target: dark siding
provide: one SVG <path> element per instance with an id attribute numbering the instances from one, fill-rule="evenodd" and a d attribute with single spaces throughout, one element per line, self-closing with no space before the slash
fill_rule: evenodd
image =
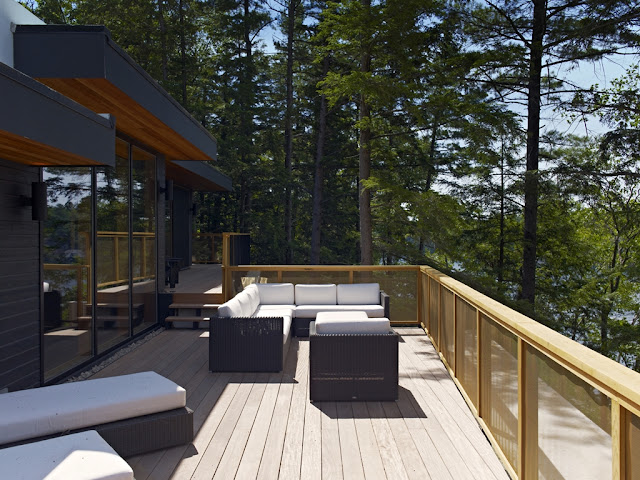
<path id="1" fill-rule="evenodd" d="M 21 196 L 31 197 L 31 182 L 38 181 L 39 173 L 38 168 L 25 166 L 0 159 L 0 390 L 7 387 L 10 391 L 40 386 L 40 240 L 39 223 L 31 219 L 31 208 L 23 205 Z"/>
<path id="2" fill-rule="evenodd" d="M 173 256 L 181 259 L 180 266 L 183 268 L 191 265 L 191 247 L 190 243 L 191 235 L 191 192 L 176 186 L 174 188 L 173 217 Z"/>

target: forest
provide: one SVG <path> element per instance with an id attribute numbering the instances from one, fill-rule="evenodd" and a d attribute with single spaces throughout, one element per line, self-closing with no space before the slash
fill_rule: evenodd
<path id="1" fill-rule="evenodd" d="M 104 24 L 121 47 L 218 139 L 217 168 L 232 178 L 235 191 L 224 194 L 197 193 L 199 232 L 250 232 L 253 264 L 424 264 L 433 266 L 631 368 L 640 371 L 640 99 L 640 67 L 635 63 L 640 45 L 640 1 L 634 0 L 267 0 L 28 0 L 21 2 L 47 23 Z M 621 74 L 606 75 L 613 64 Z"/>

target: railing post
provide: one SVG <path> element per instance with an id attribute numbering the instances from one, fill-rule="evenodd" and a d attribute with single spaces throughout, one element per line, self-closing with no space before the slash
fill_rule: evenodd
<path id="1" fill-rule="evenodd" d="M 538 379 L 536 360 L 527 361 L 527 344 L 522 338 L 518 337 L 518 472 L 519 479 L 538 480 L 538 392 L 537 385 Z"/>
<path id="2" fill-rule="evenodd" d="M 484 414 L 481 401 L 483 388 L 482 375 L 482 364 L 483 360 L 482 341 L 481 315 L 480 310 L 476 307 L 476 341 L 477 363 L 476 368 L 477 388 L 477 392 L 476 404 L 478 417 L 483 417 Z"/>
<path id="3" fill-rule="evenodd" d="M 418 325 L 422 324 L 424 328 L 424 325 L 422 319 L 423 297 L 422 290 L 422 274 L 420 268 L 421 267 L 417 267 L 416 287 L 417 293 L 416 291 L 417 299 L 416 305 L 417 307 L 417 321 Z"/>
<path id="4" fill-rule="evenodd" d="M 443 326 L 442 317 L 442 286 L 439 280 L 438 281 L 438 337 L 438 351 L 442 352 L 441 344 L 442 334 L 442 324 Z"/>
<path id="5" fill-rule="evenodd" d="M 118 281 L 120 280 L 119 258 L 119 238 L 116 234 L 114 237 L 114 251 L 115 273 L 115 280 Z"/>
<path id="6" fill-rule="evenodd" d="M 621 406 L 618 401 L 611 399 L 611 426 L 612 448 L 612 480 L 623 480 L 627 478 L 627 463 L 627 451 L 628 425 L 629 415 L 625 408 Z"/>
<path id="7" fill-rule="evenodd" d="M 457 317 L 457 295 L 452 291 L 453 297 L 453 352 L 452 356 L 453 364 L 453 371 L 456 378 L 458 377 L 458 362 L 457 355 L 458 349 L 457 326 L 458 322 Z"/>

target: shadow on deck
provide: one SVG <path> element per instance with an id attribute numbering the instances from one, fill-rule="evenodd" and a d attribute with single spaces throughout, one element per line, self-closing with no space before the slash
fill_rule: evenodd
<path id="1" fill-rule="evenodd" d="M 208 369 L 208 340 L 197 330 L 172 330 L 163 332 L 99 372 L 94 378 L 153 370 L 187 388 L 187 405 L 194 410 L 195 439 L 192 444 L 126 459 L 134 469 L 136 479 L 202 478 L 241 479 L 258 478 L 277 479 L 365 478 L 474 479 L 509 479 L 507 474 L 424 333 L 419 328 L 397 328 L 404 340 L 400 344 L 400 396 L 397 402 L 326 402 L 310 403 L 308 389 L 308 339 L 293 339 L 284 372 L 278 373 L 211 373 Z"/>

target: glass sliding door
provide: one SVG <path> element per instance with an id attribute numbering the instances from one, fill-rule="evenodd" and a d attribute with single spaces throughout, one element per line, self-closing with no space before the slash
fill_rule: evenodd
<path id="1" fill-rule="evenodd" d="M 130 178 L 129 144 L 118 137 L 116 141 L 116 167 L 96 167 L 96 214 L 97 236 L 96 261 L 96 305 L 95 314 L 98 354 L 130 337 L 131 294 L 130 287 L 130 247 L 129 243 L 130 215 L 129 200 Z"/>
<path id="2" fill-rule="evenodd" d="M 132 315 L 134 334 L 156 323 L 156 216 L 156 156 L 134 146 L 131 151 L 132 165 L 132 242 L 133 298 Z"/>
<path id="3" fill-rule="evenodd" d="M 92 354 L 91 298 L 92 294 L 91 275 L 92 227 L 92 176 L 90 167 L 49 167 L 43 169 L 43 178 L 47 185 L 47 219 L 44 223 L 43 250 L 44 331 L 43 344 L 44 377 L 47 381 L 90 359 Z"/>

